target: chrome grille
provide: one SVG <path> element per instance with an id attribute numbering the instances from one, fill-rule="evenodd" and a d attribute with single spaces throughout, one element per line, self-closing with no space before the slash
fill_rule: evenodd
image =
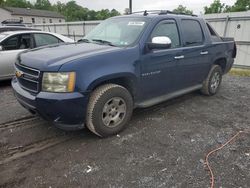
<path id="1" fill-rule="evenodd" d="M 16 74 L 17 80 L 19 84 L 23 89 L 33 93 L 37 93 L 39 90 L 39 81 L 40 71 L 35 69 L 18 64 L 15 64 Z"/>

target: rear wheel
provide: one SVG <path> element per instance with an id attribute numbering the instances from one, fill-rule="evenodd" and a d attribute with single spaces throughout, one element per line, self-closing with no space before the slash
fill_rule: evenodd
<path id="1" fill-rule="evenodd" d="M 112 84 L 106 84 L 99 87 L 91 94 L 88 106 L 87 115 L 87 126 L 92 132 L 101 137 L 105 137 L 116 134 L 125 128 L 125 126 L 130 119 L 132 114 L 133 108 L 133 102 L 132 97 L 128 90 L 120 85 Z"/>
<path id="2" fill-rule="evenodd" d="M 209 96 L 213 95 L 217 93 L 220 87 L 222 79 L 222 75 L 223 75 L 221 67 L 218 65 L 213 65 L 209 73 L 207 78 L 206 79 L 203 83 L 203 86 L 201 90 L 202 93 Z"/>

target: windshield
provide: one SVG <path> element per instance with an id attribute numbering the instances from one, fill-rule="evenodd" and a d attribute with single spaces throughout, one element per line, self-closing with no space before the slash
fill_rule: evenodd
<path id="1" fill-rule="evenodd" d="M 0 34 L 0 41 L 6 37 L 8 35 L 2 34 Z"/>
<path id="2" fill-rule="evenodd" d="M 114 19 L 109 19 L 105 21 L 104 21 L 100 24 L 82 39 L 82 41 L 89 42 L 93 42 L 107 44 L 117 46 L 127 46 L 131 45 L 136 42 L 145 27 L 146 27 L 147 23 L 147 19 L 145 18 L 116 18 Z"/>

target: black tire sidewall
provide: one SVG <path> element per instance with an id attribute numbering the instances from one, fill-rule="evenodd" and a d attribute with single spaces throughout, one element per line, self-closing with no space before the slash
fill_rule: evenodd
<path id="1" fill-rule="evenodd" d="M 92 122 L 95 128 L 95 131 L 102 136 L 105 137 L 116 134 L 124 129 L 126 124 L 127 124 L 131 117 L 133 109 L 133 101 L 131 96 L 129 92 L 124 88 L 118 87 L 113 87 L 115 88 L 111 88 L 101 95 L 94 107 L 92 118 L 93 116 Z M 107 101 L 114 97 L 119 97 L 123 99 L 125 101 L 126 105 L 126 114 L 122 122 L 117 126 L 112 128 L 105 125 L 102 120 L 102 116 L 103 108 Z"/>
<path id="2" fill-rule="evenodd" d="M 210 76 L 209 81 L 208 88 L 210 95 L 215 95 L 218 91 L 220 88 L 220 87 L 222 80 L 222 71 L 221 67 L 217 65 L 218 66 L 215 66 Z M 219 85 L 215 91 L 212 90 L 211 85 L 212 79 L 215 73 L 216 73 L 218 72 L 220 76 L 220 81 Z"/>

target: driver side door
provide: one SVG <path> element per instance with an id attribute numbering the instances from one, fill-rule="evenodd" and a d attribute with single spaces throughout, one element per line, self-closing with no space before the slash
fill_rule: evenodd
<path id="1" fill-rule="evenodd" d="M 140 89 L 141 93 L 140 100 L 145 101 L 150 101 L 148 103 L 159 100 L 159 101 L 167 95 L 176 91 L 176 84 L 177 60 L 179 55 L 182 51 L 180 47 L 181 47 L 180 37 L 178 27 L 175 20 L 164 20 L 158 23 L 153 30 L 149 38 L 150 43 L 154 37 L 164 37 L 162 36 L 168 37 L 171 41 L 171 47 L 168 49 L 155 49 L 148 51 L 142 55 L 141 70 L 141 78 Z M 144 106 L 149 106 L 148 104 Z"/>

